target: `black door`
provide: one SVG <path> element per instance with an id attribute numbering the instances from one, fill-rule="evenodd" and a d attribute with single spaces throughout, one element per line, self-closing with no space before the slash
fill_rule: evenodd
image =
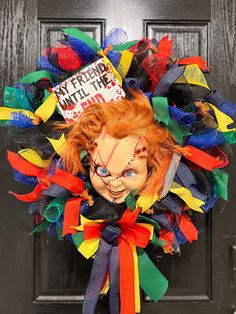
<path id="1" fill-rule="evenodd" d="M 54 44 L 61 36 L 60 29 L 67 27 L 77 27 L 86 32 L 100 43 L 107 32 L 115 26 L 123 27 L 127 32 L 130 41 L 144 36 L 160 38 L 167 34 L 176 39 L 175 55 L 179 57 L 189 55 L 200 55 L 208 61 L 210 68 L 207 79 L 211 86 L 219 90 L 226 99 L 236 103 L 236 91 L 235 87 L 236 67 L 235 57 L 236 53 L 236 3 L 230 0 L 175 0 L 138 0 L 134 1 L 122 0 L 105 1 L 53 0 L 2 0 L 0 8 L 0 33 L 1 95 L 4 84 L 10 86 L 26 73 L 34 71 L 37 58 L 44 48 Z M 7 195 L 10 189 L 23 193 L 27 190 L 14 182 L 6 158 L 4 147 L 11 144 L 1 129 L 1 162 L 0 167 L 1 184 L 0 237 L 1 241 L 0 252 L 1 273 L 0 296 L 0 314 L 25 314 L 80 313 L 84 291 L 89 274 L 90 264 L 82 258 L 70 243 L 56 240 L 45 235 L 30 237 L 29 233 L 33 224 L 32 218 L 27 212 L 26 206 Z M 236 204 L 235 181 L 236 167 L 233 163 L 227 171 L 231 174 L 229 200 L 228 204 L 220 201 L 208 216 L 199 216 L 195 220 L 200 231 L 199 241 L 190 245 L 184 245 L 180 256 L 163 256 L 160 260 L 159 269 L 166 275 L 170 283 L 167 295 L 158 303 L 150 302 L 143 294 L 142 313 L 182 314 L 193 313 L 221 314 L 234 313 L 236 304 L 236 212 L 234 208 Z M 98 313 L 107 313 L 107 306 L 101 303 L 98 307 Z"/>

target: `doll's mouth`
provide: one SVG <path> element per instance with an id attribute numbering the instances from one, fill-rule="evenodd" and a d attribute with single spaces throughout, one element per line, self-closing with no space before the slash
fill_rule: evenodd
<path id="1" fill-rule="evenodd" d="M 113 191 L 109 189 L 108 190 L 111 196 L 117 198 L 121 196 L 125 190 L 126 189 L 119 191 Z"/>

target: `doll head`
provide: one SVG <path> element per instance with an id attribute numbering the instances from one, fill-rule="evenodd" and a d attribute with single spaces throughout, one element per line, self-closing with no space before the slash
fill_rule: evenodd
<path id="1" fill-rule="evenodd" d="M 74 174 L 85 171 L 81 162 L 80 156 L 81 150 L 86 150 L 88 154 L 90 162 L 90 179 L 93 186 L 98 193 L 109 201 L 117 203 L 122 203 L 131 191 L 135 190 L 137 194 L 158 194 L 161 189 L 166 171 L 171 157 L 174 151 L 174 140 L 170 133 L 155 122 L 152 108 L 149 102 L 142 92 L 136 91 L 132 91 L 133 99 L 125 99 L 115 102 L 110 102 L 92 105 L 85 109 L 80 117 L 78 122 L 75 122 L 71 130 L 69 131 L 63 156 L 66 169 L 70 172 Z"/>

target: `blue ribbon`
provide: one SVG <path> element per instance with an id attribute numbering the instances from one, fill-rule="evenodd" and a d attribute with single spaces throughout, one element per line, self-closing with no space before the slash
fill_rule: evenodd
<path id="1" fill-rule="evenodd" d="M 61 71 L 57 68 L 52 65 L 48 60 L 47 57 L 43 56 L 40 56 L 37 62 L 37 69 L 40 70 L 44 70 L 49 71 L 56 75 L 57 76 L 61 76 L 62 72 L 63 71 Z"/>
<path id="2" fill-rule="evenodd" d="M 109 269 L 110 291 L 110 299 L 109 303 L 110 309 L 110 313 L 119 314 L 119 268 L 118 247 L 118 243 L 117 239 L 121 232 L 121 230 L 116 226 L 108 225 L 103 229 L 99 244 L 98 250 L 95 257 L 93 265 L 89 282 L 87 287 L 83 304 L 83 314 L 94 314 L 96 306 L 105 278 L 107 270 Z"/>
<path id="3" fill-rule="evenodd" d="M 222 133 L 216 130 L 212 129 L 208 129 L 201 133 L 192 134 L 192 135 L 188 137 L 187 142 L 188 145 L 194 146 L 201 149 L 202 148 L 209 148 L 220 145 L 221 144 L 226 141 Z"/>
<path id="4" fill-rule="evenodd" d="M 182 162 L 180 162 L 179 166 L 176 172 L 175 180 L 176 182 L 179 181 L 179 183 L 191 191 L 192 195 L 197 198 L 203 201 L 204 201 L 207 199 L 208 195 L 205 195 L 200 192 L 197 187 L 198 185 L 198 183 L 196 179 L 190 170 L 187 165 Z"/>
<path id="5" fill-rule="evenodd" d="M 171 67 L 161 78 L 158 82 L 153 92 L 153 97 L 156 96 L 167 96 L 167 95 L 172 84 L 183 74 L 185 67 L 179 67 L 175 62 Z"/>
<path id="6" fill-rule="evenodd" d="M 214 90 L 208 95 L 204 97 L 205 100 L 210 103 L 214 105 L 220 110 L 226 114 L 231 117 L 235 114 L 236 110 L 236 105 L 229 102 L 225 100 L 224 99 L 217 90 Z"/>
<path id="7" fill-rule="evenodd" d="M 164 205 L 171 211 L 178 214 L 181 214 L 181 211 L 182 209 L 178 202 L 174 198 L 169 195 L 165 196 L 167 197 L 162 198 L 160 202 Z"/>
<path id="8" fill-rule="evenodd" d="M 27 176 L 18 171 L 14 169 L 11 170 L 13 170 L 14 178 L 17 182 L 27 185 L 34 186 L 36 186 L 38 183 L 37 177 L 33 176 Z"/>
<path id="9" fill-rule="evenodd" d="M 195 122 L 196 118 L 194 114 L 193 113 L 185 112 L 176 107 L 169 106 L 169 113 L 171 118 L 183 127 L 187 129 L 188 130 L 190 130 Z"/>

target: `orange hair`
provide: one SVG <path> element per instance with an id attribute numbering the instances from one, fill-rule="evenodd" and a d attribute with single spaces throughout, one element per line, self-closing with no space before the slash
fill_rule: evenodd
<path id="1" fill-rule="evenodd" d="M 142 193 L 149 194 L 159 193 L 162 186 L 166 171 L 171 157 L 175 150 L 175 141 L 170 133 L 155 122 L 152 108 L 146 96 L 141 91 L 131 91 L 133 99 L 123 99 L 119 101 L 94 104 L 85 109 L 78 121 L 69 125 L 71 128 L 67 135 L 66 145 L 62 156 L 67 171 L 76 174 L 79 172 L 84 172 L 83 166 L 80 157 L 81 150 L 87 150 L 88 153 L 92 151 L 95 139 L 101 134 L 103 128 L 105 128 L 106 133 L 117 139 L 121 139 L 129 135 L 133 135 L 146 139 L 148 150 L 148 159 L 147 159 L 149 174 L 145 187 Z"/>

